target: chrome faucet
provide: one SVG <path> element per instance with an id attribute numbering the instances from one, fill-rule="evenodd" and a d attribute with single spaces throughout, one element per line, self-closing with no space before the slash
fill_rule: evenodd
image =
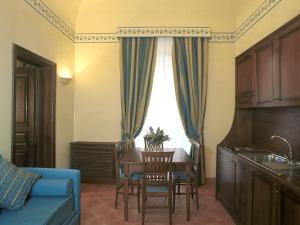
<path id="1" fill-rule="evenodd" d="M 289 163 L 293 163 L 294 162 L 293 157 L 293 153 L 291 145 L 286 139 L 280 136 L 276 135 L 272 135 L 271 138 L 271 139 L 278 138 L 285 142 L 288 146 L 289 148 L 289 152 L 284 155 L 287 155 L 287 158 Z"/>

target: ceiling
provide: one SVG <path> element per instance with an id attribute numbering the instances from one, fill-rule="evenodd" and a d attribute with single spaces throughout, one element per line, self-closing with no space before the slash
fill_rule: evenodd
<path id="1" fill-rule="evenodd" d="M 107 11 L 116 10 L 120 10 L 119 8 L 124 6 L 124 0 L 96 0 L 98 1 L 92 0 L 69 0 L 65 1 L 61 0 L 42 0 L 55 14 L 61 18 L 74 30 L 76 30 L 76 23 L 78 15 L 81 5 L 89 5 L 98 4 L 102 6 L 108 6 Z M 240 14 L 244 14 L 245 10 L 249 10 L 250 7 L 252 11 L 253 10 L 258 7 L 261 3 L 266 0 L 254 0 L 256 1 L 250 0 L 214 0 L 215 2 L 220 1 L 220 5 L 224 5 L 224 1 L 226 1 L 228 7 L 232 7 L 235 12 L 237 19 L 237 25 L 242 21 L 239 21 Z M 145 1 L 149 0 L 127 0 L 131 3 L 141 4 Z M 101 13 L 106 11 L 105 7 L 101 7 Z M 191 0 L 181 0 L 187 3 Z M 245 8 L 245 5 L 250 6 Z M 111 7 L 112 4 L 115 7 Z M 94 2 L 93 4 L 90 2 Z M 206 0 L 209 1 L 211 0 Z M 92 10 L 94 9 L 89 9 Z"/>

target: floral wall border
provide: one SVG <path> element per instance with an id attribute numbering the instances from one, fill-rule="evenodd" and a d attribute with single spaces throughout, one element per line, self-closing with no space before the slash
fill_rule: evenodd
<path id="1" fill-rule="evenodd" d="M 145 37 L 186 37 L 184 36 L 193 37 L 210 37 L 211 35 L 211 28 L 207 27 L 121 27 L 117 28 L 117 35 L 120 37 L 130 37 L 134 36 Z"/>
<path id="2" fill-rule="evenodd" d="M 239 26 L 234 33 L 235 39 L 235 41 L 239 39 L 242 36 L 254 25 L 260 20 L 274 7 L 280 2 L 283 0 L 266 0 Z"/>
<path id="3" fill-rule="evenodd" d="M 23 0 L 29 5 L 54 26 L 64 34 L 70 39 L 73 41 L 75 40 L 75 32 L 60 18 L 44 3 L 40 0 Z"/>
<path id="4" fill-rule="evenodd" d="M 241 37 L 254 25 L 260 20 L 274 7 L 283 0 L 265 0 L 243 23 L 233 32 L 210 32 L 210 28 L 200 27 L 196 27 L 192 28 L 186 27 L 185 28 L 181 27 L 164 28 L 152 27 L 126 27 L 118 28 L 117 33 L 76 33 L 61 19 L 44 3 L 40 0 L 23 0 L 29 5 L 71 40 L 76 43 L 118 43 L 118 37 L 139 36 L 166 36 L 170 37 L 177 36 L 200 36 L 209 37 L 209 42 L 224 43 L 233 43 Z"/>

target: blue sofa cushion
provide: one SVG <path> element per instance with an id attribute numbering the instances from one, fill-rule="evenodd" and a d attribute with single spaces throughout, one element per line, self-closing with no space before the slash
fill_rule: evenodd
<path id="1" fill-rule="evenodd" d="M 46 178 L 42 178 L 37 180 L 37 181 L 34 185 L 31 191 L 31 196 L 58 197 L 66 197 L 72 194 L 73 189 L 72 186 L 72 180 L 70 179 L 54 179 Z"/>
<path id="2" fill-rule="evenodd" d="M 0 158 L 0 208 L 11 210 L 16 210 L 20 208 L 24 205 L 26 199 L 32 187 L 35 182 L 40 176 L 39 174 L 32 173 L 24 170 L 15 166 L 9 162 L 2 158 Z"/>
<path id="3" fill-rule="evenodd" d="M 68 197 L 30 197 L 22 209 L 14 211 L 3 210 L 0 215 L 0 225 L 54 225 L 63 224 L 65 220 L 67 220 L 74 210 L 73 195 Z"/>

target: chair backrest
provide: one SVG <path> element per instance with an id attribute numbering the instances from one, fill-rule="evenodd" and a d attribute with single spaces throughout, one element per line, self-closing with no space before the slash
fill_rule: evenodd
<path id="1" fill-rule="evenodd" d="M 154 144 L 150 142 L 144 138 L 145 149 L 150 150 L 154 150 L 161 149 L 162 151 L 163 147 L 163 143 L 162 143 L 159 145 Z"/>
<path id="2" fill-rule="evenodd" d="M 193 140 L 190 140 L 190 141 L 192 145 L 192 149 L 191 147 L 192 155 L 191 153 L 192 159 L 192 172 L 197 175 L 198 178 L 199 169 L 200 159 L 200 143 Z"/>
<path id="3" fill-rule="evenodd" d="M 116 177 L 118 178 L 120 175 L 120 162 L 124 156 L 126 152 L 126 140 L 122 140 L 124 141 L 120 141 L 116 143 L 115 144 L 115 165 Z"/>
<path id="4" fill-rule="evenodd" d="M 167 184 L 171 179 L 172 168 L 171 168 L 174 152 L 142 152 L 143 163 L 144 167 L 144 176 L 143 181 L 147 184 L 158 185 Z"/>

